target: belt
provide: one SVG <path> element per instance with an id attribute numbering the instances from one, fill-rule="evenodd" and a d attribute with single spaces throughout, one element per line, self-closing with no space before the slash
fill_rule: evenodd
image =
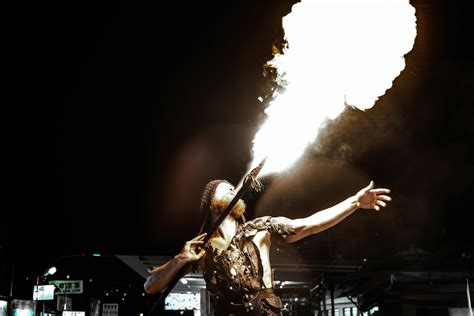
<path id="1" fill-rule="evenodd" d="M 255 315 L 281 315 L 280 311 L 282 306 L 281 300 L 274 292 L 272 288 L 264 289 L 251 293 L 243 294 L 242 303 L 233 302 L 224 297 L 220 300 L 214 300 L 214 308 L 217 315 L 246 315 L 250 316 Z"/>

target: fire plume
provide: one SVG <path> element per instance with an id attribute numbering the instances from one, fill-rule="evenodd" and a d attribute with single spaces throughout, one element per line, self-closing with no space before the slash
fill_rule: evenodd
<path id="1" fill-rule="evenodd" d="M 379 97 L 391 88 L 393 81 L 405 67 L 404 55 L 412 49 L 416 36 L 416 23 L 415 8 L 409 4 L 409 0 L 303 0 L 293 5 L 291 12 L 281 20 L 287 45 L 279 52 L 275 52 L 273 58 L 266 63 L 276 71 L 276 83 L 283 89 L 274 89 L 271 100 L 265 110 L 266 118 L 253 139 L 253 160 L 250 167 L 257 165 L 263 158 L 268 157 L 262 173 L 278 172 L 294 163 L 304 152 L 308 145 L 316 140 L 319 132 L 329 120 L 336 119 L 348 105 L 363 110 L 373 107 Z"/>

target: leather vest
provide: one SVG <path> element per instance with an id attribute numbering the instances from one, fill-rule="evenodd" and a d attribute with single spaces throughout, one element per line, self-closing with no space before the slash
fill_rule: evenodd
<path id="1" fill-rule="evenodd" d="M 294 228 L 278 219 L 270 216 L 255 219 L 239 225 L 235 235 L 231 241 L 227 249 L 219 253 L 217 249 L 209 242 L 203 247 L 207 250 L 204 259 L 204 267 L 203 274 L 207 287 L 211 294 L 211 301 L 216 309 L 232 310 L 232 307 L 243 307 L 247 306 L 253 310 L 251 302 L 256 300 L 260 296 L 258 292 L 265 288 L 263 280 L 263 269 L 259 251 L 257 246 L 252 240 L 255 235 L 260 231 L 267 231 L 271 234 L 282 235 L 294 234 Z M 274 305 L 281 305 L 281 302 L 272 291 L 271 295 L 267 295 L 271 306 L 272 300 Z M 282 306 L 273 306 L 278 309 Z M 279 302 L 275 301 L 274 295 Z"/>

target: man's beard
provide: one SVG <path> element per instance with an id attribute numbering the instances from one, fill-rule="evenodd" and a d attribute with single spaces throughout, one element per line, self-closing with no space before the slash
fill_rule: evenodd
<path id="1" fill-rule="evenodd" d="M 231 216 L 235 219 L 239 219 L 245 212 L 246 206 L 243 200 L 239 199 L 232 209 L 229 214 Z M 227 203 L 223 201 L 214 206 L 221 211 L 217 213 L 219 214 L 223 214 L 221 213 L 226 209 L 228 201 Z"/>
<path id="2" fill-rule="evenodd" d="M 246 209 L 245 203 L 241 200 L 239 200 L 233 208 L 230 214 L 234 219 L 239 219 L 245 212 L 245 207 Z"/>

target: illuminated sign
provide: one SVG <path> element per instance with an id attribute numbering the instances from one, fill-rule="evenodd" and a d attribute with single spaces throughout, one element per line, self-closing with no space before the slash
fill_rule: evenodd
<path id="1" fill-rule="evenodd" d="M 7 312 L 8 302 L 3 300 L 0 300 L 0 316 L 7 316 Z"/>
<path id="2" fill-rule="evenodd" d="M 13 300 L 11 303 L 11 314 L 14 316 L 33 316 L 35 315 L 36 305 L 36 301 L 31 300 Z"/>
<path id="3" fill-rule="evenodd" d="M 200 310 L 200 293 L 170 293 L 165 300 L 165 310 Z"/>
<path id="4" fill-rule="evenodd" d="M 54 298 L 54 292 L 55 288 L 54 285 L 35 285 L 33 289 L 33 300 L 53 300 Z"/>
<path id="5" fill-rule="evenodd" d="M 63 311 L 62 314 L 62 316 L 86 316 L 85 311 Z"/>
<path id="6" fill-rule="evenodd" d="M 83 293 L 83 280 L 52 280 L 48 282 L 56 287 L 56 294 L 78 294 Z"/>

